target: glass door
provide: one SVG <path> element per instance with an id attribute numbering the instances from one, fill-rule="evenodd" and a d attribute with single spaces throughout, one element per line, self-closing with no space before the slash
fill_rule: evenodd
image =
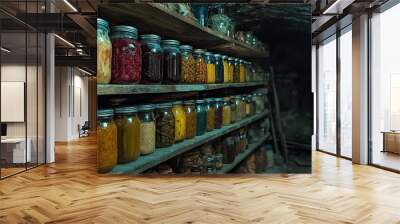
<path id="1" fill-rule="evenodd" d="M 317 99 L 318 107 L 318 118 L 317 149 L 323 151 L 334 154 L 336 154 L 337 148 L 337 125 L 336 121 L 337 117 L 336 114 L 337 87 L 336 82 L 337 84 L 336 54 L 337 50 L 336 43 L 336 34 L 319 45 L 317 52 L 318 56 L 318 70 L 317 85 L 318 95 Z"/>

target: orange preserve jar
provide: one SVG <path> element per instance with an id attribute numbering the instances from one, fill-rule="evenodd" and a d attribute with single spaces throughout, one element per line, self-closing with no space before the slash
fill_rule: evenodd
<path id="1" fill-rule="evenodd" d="M 118 154 L 117 145 L 117 127 L 113 119 L 114 113 L 112 109 L 106 109 L 102 110 L 98 110 L 97 115 L 98 122 L 97 123 L 97 169 L 99 173 L 103 173 L 111 171 L 113 167 L 117 164 L 117 152 Z"/>

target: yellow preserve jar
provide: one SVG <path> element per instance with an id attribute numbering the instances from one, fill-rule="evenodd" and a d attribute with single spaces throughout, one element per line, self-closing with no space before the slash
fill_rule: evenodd
<path id="1" fill-rule="evenodd" d="M 117 126 L 117 131 L 118 153 L 118 163 L 125 163 L 133 161 L 137 159 L 140 155 L 140 121 L 137 113 L 138 111 L 137 107 L 119 107 L 114 110 L 115 114 L 115 122 Z"/>
<path id="2" fill-rule="evenodd" d="M 231 104 L 230 99 L 231 98 L 227 97 L 225 99 L 224 97 L 223 108 L 223 126 L 229 125 L 230 124 L 232 119 L 231 116 Z"/>
<path id="3" fill-rule="evenodd" d="M 117 145 L 117 127 L 113 119 L 114 113 L 112 109 L 105 109 L 103 110 L 98 110 L 97 115 L 97 121 L 98 119 L 97 126 L 97 171 L 100 173 L 105 173 L 111 171 L 113 167 L 117 164 L 117 152 L 118 154 Z"/>
<path id="4" fill-rule="evenodd" d="M 245 82 L 246 80 L 246 72 L 245 61 L 243 60 L 239 60 L 239 81 L 241 82 Z"/>
<path id="5" fill-rule="evenodd" d="M 223 67 L 223 73 L 224 79 L 224 83 L 229 83 L 229 71 L 228 56 L 224 55 L 222 55 Z"/>
<path id="6" fill-rule="evenodd" d="M 229 66 L 228 74 L 229 78 L 228 79 L 231 84 L 233 81 L 234 72 L 235 62 L 235 58 L 231 57 L 229 57 L 228 60 L 228 68 Z"/>
<path id="7" fill-rule="evenodd" d="M 111 41 L 109 37 L 109 26 L 108 22 L 102 19 L 98 18 L 97 19 L 97 83 L 100 84 L 108 84 L 111 80 L 111 66 L 112 50 L 112 46 Z"/>
<path id="8" fill-rule="evenodd" d="M 179 142 L 185 139 L 186 137 L 186 117 L 184 109 L 182 104 L 184 103 L 181 101 L 175 101 L 177 102 L 173 102 L 173 104 L 172 111 L 174 116 L 175 122 L 175 142 Z"/>
<path id="9" fill-rule="evenodd" d="M 194 102 L 194 101 L 189 100 L 191 101 L 185 101 L 184 104 L 184 108 L 186 119 L 186 139 L 188 139 L 192 138 L 196 136 L 197 126 L 197 114 Z"/>
<path id="10" fill-rule="evenodd" d="M 213 54 L 210 52 L 205 52 L 204 54 L 206 63 L 207 65 L 207 82 L 208 84 L 212 84 L 215 83 L 216 77 L 216 66 L 213 58 Z"/>

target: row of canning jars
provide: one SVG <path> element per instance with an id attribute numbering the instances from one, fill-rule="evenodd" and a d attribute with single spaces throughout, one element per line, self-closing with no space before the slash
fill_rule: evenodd
<path id="1" fill-rule="evenodd" d="M 248 95 L 220 98 L 210 98 L 203 100 L 176 101 L 172 103 L 163 103 L 163 104 L 122 107 L 111 109 L 103 109 L 98 111 L 97 150 L 97 166 L 99 172 L 108 172 L 118 163 L 126 163 L 136 160 L 141 154 L 145 155 L 153 153 L 156 148 L 164 148 L 187 139 L 202 135 L 207 132 L 214 130 L 241 120 L 248 116 L 263 112 L 257 110 L 257 100 L 260 96 Z"/>
<path id="2" fill-rule="evenodd" d="M 120 25 L 109 28 L 108 22 L 102 19 L 98 18 L 97 41 L 97 83 L 102 84 L 114 83 L 119 84 L 148 83 L 218 83 L 241 82 L 251 81 L 249 78 L 254 71 L 250 62 L 220 54 L 213 54 L 202 49 L 194 49 L 189 45 L 180 45 L 180 42 L 176 40 L 161 40 L 160 36 L 153 34 L 140 35 L 140 42 L 138 39 L 138 30 L 131 26 Z"/>

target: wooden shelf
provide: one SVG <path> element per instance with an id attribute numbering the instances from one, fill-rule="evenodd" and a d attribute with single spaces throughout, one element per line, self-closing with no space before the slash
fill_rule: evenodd
<path id="1" fill-rule="evenodd" d="M 139 29 L 139 34 L 153 33 L 160 35 L 163 39 L 170 38 L 179 40 L 183 43 L 192 45 L 196 48 L 205 48 L 215 52 L 222 53 L 238 57 L 251 58 L 258 58 L 267 57 L 267 53 L 247 44 L 219 33 L 207 27 L 200 26 L 195 20 L 188 18 L 168 9 L 159 3 L 145 3 L 139 4 L 117 3 L 110 3 L 99 6 L 99 16 L 115 24 L 127 24 L 132 25 Z"/>
<path id="2" fill-rule="evenodd" d="M 257 149 L 267 140 L 269 136 L 267 135 L 260 139 L 255 143 L 249 145 L 248 148 L 248 149 L 241 153 L 236 156 L 234 161 L 230 164 L 224 164 L 224 167 L 223 165 L 222 169 L 217 171 L 216 174 L 224 174 L 229 172 L 234 168 L 241 162 L 245 159 L 253 152 Z"/>
<path id="3" fill-rule="evenodd" d="M 97 84 L 97 95 L 111 95 L 134 94 L 139 94 L 162 93 L 183 92 L 187 92 L 206 91 L 227 88 L 234 88 L 247 87 L 260 86 L 265 85 L 265 82 L 248 82 L 244 83 L 235 83 L 213 84 L 189 84 L 167 85 L 163 85 L 159 84 L 155 85 L 137 84 L 126 85 L 114 84 Z"/>
<path id="4" fill-rule="evenodd" d="M 182 142 L 166 148 L 159 148 L 153 153 L 145 156 L 141 156 L 135 161 L 129 163 L 117 165 L 113 169 L 110 173 L 113 174 L 138 174 L 158 165 L 174 157 L 192 149 L 202 145 L 240 128 L 248 125 L 268 115 L 270 113 L 267 111 L 263 112 L 263 113 L 247 118 L 235 123 L 210 132 L 205 133 L 204 135 L 198 136 L 192 139 L 186 140 Z"/>

